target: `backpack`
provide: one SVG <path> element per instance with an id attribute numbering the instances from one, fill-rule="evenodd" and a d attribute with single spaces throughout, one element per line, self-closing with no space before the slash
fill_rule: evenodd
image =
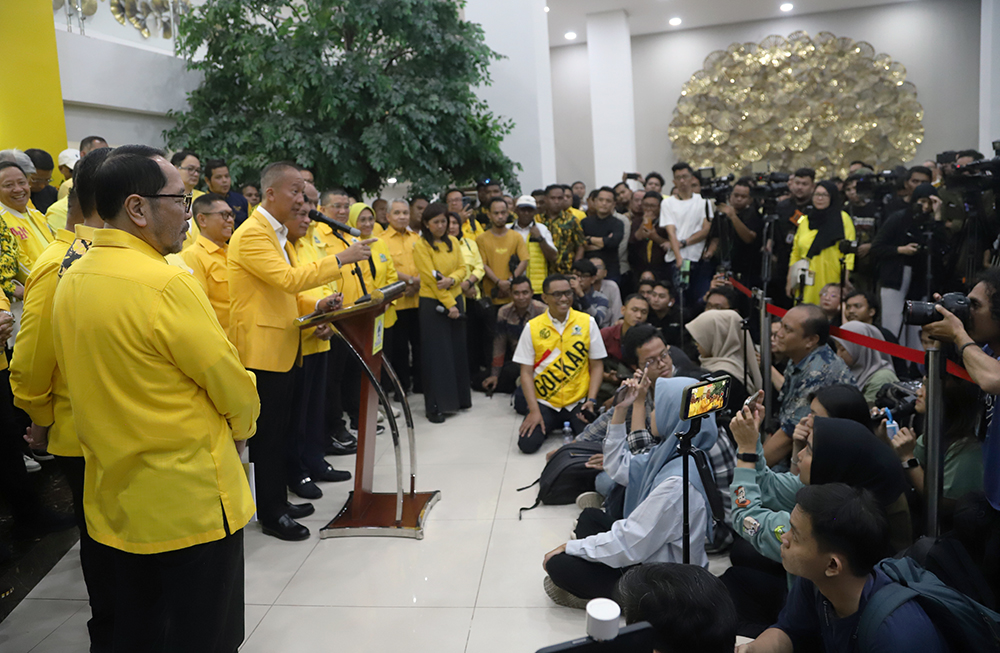
<path id="1" fill-rule="evenodd" d="M 602 442 L 580 441 L 563 445 L 546 464 L 539 478 L 531 484 L 518 489 L 519 492 L 539 484 L 539 491 L 535 503 L 529 507 L 524 507 L 519 510 L 519 520 L 524 511 L 534 509 L 541 503 L 548 505 L 564 505 L 573 503 L 580 494 L 595 489 L 595 478 L 601 472 L 584 466 L 590 457 L 603 452 Z"/>
<path id="2" fill-rule="evenodd" d="M 905 557 L 911 558 L 918 564 L 947 585 L 987 608 L 995 610 L 997 605 L 995 596 L 982 572 L 961 542 L 953 536 L 947 535 L 937 538 L 924 536 L 904 551 L 894 557 L 898 559 Z"/>
<path id="3" fill-rule="evenodd" d="M 1000 614 L 985 607 L 945 584 L 932 573 L 922 568 L 911 558 L 895 559 L 887 558 L 876 565 L 894 582 L 877 590 L 870 598 L 862 614 L 855 634 L 861 651 L 870 650 L 877 630 L 888 617 L 899 607 L 914 598 L 944 637 L 953 651 L 1000 651 Z"/>

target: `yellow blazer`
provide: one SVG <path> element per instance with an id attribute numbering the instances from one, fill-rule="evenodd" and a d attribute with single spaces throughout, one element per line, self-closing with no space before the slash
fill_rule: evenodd
<path id="1" fill-rule="evenodd" d="M 240 359 L 247 368 L 275 372 L 288 372 L 295 363 L 299 351 L 300 333 L 292 321 L 299 316 L 298 293 L 341 278 L 338 260 L 332 256 L 298 266 L 294 247 L 285 243 L 291 266 L 282 254 L 276 233 L 259 208 L 232 235 L 228 251 L 230 306 L 229 336 L 239 352 Z"/>

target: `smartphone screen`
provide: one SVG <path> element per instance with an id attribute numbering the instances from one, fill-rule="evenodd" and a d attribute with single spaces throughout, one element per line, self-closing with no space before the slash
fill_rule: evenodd
<path id="1" fill-rule="evenodd" d="M 728 405 L 732 378 L 728 376 L 723 376 L 686 387 L 683 391 L 680 416 L 682 420 L 689 420 L 693 418 L 700 417 L 722 410 Z"/>

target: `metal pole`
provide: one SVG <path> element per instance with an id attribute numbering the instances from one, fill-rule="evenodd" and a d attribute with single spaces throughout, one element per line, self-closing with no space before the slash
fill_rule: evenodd
<path id="1" fill-rule="evenodd" d="M 760 315 L 760 327 L 761 367 L 762 383 L 764 391 L 764 424 L 770 418 L 773 402 L 773 387 L 771 381 L 772 358 L 771 353 L 771 328 L 772 316 L 767 311 L 766 306 L 768 299 L 765 295 L 765 290 L 756 290 L 755 295 L 759 305 Z"/>
<path id="2" fill-rule="evenodd" d="M 941 349 L 927 349 L 926 356 L 928 386 L 926 390 L 927 407 L 925 433 L 926 456 L 925 483 L 925 491 L 927 512 L 926 519 L 927 534 L 931 537 L 938 537 L 940 528 L 938 517 L 943 480 L 943 454 L 942 445 L 943 405 L 943 378 L 945 361 Z"/>

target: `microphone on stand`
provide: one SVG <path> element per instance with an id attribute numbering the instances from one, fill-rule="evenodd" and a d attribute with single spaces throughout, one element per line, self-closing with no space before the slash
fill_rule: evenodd
<path id="1" fill-rule="evenodd" d="M 309 219 L 324 224 L 332 228 L 349 234 L 356 237 L 361 237 L 361 232 L 357 229 L 331 219 L 326 216 L 315 209 L 309 211 Z"/>

